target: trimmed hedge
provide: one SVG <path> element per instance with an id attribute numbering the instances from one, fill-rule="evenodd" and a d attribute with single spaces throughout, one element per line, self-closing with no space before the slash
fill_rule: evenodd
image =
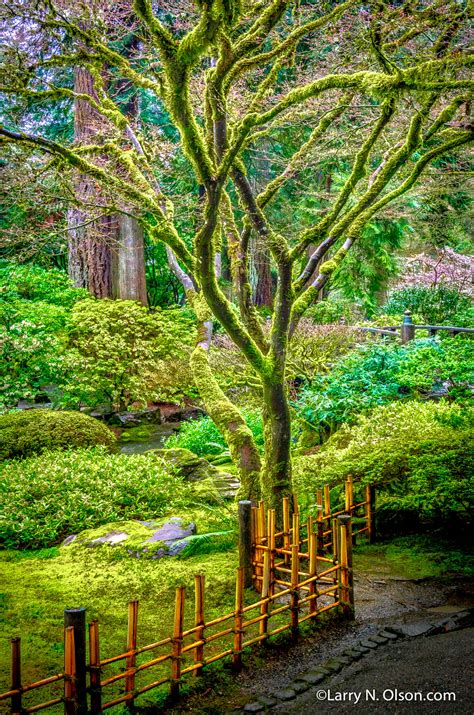
<path id="1" fill-rule="evenodd" d="M 46 450 L 80 448 L 95 446 L 105 446 L 110 452 L 115 448 L 116 438 L 113 432 L 105 425 L 93 418 L 79 412 L 62 412 L 44 409 L 34 409 L 26 411 L 21 411 L 0 415 L 0 460 L 16 458 L 23 458 L 40 453 Z"/>

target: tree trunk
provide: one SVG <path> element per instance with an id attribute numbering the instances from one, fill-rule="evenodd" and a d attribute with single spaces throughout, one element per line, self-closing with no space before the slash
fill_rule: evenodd
<path id="1" fill-rule="evenodd" d="M 125 300 L 135 300 L 140 302 L 144 305 L 148 304 L 146 285 L 144 253 L 144 241 L 142 228 L 136 219 L 125 214 L 117 215 L 119 226 L 117 246 L 114 251 L 113 269 L 113 297 Z"/>
<path id="2" fill-rule="evenodd" d="M 263 389 L 264 405 L 264 415 L 265 456 L 261 480 L 262 486 L 262 496 L 270 506 L 277 510 L 277 521 L 280 522 L 280 518 L 282 506 L 282 498 L 292 494 L 290 446 L 291 442 L 291 427 L 290 414 L 287 395 L 287 390 L 284 380 L 276 382 L 264 383 Z"/>
<path id="3" fill-rule="evenodd" d="M 79 202 L 84 202 L 84 206 L 80 205 L 70 209 L 68 213 L 69 244 L 68 263 L 68 273 L 75 286 L 85 288 L 96 298 L 106 298 L 112 296 L 112 262 L 111 245 L 116 233 L 116 223 L 107 215 L 92 221 L 87 204 L 100 204 L 100 196 L 95 184 L 90 177 L 79 175 L 76 180 L 75 193 Z M 103 122 L 102 117 L 84 99 L 76 99 L 74 103 L 74 140 L 76 144 L 85 144 L 92 140 Z M 85 68 L 75 67 L 74 92 L 95 96 L 92 76 Z"/>

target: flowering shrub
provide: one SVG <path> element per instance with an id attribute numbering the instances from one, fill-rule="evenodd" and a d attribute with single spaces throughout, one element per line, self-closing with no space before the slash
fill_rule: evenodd
<path id="1" fill-rule="evenodd" d="M 384 314 L 397 316 L 400 318 L 405 310 L 409 310 L 421 319 L 422 323 L 434 325 L 447 324 L 463 327 L 472 327 L 474 320 L 474 311 L 472 305 L 472 301 L 468 296 L 453 288 L 442 285 L 434 287 L 419 285 L 403 288 L 392 292 L 387 302 L 380 310 Z"/>

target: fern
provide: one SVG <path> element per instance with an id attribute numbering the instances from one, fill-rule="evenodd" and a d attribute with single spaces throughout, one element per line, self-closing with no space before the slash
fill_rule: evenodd
<path id="1" fill-rule="evenodd" d="M 188 543 L 185 549 L 179 554 L 179 558 L 187 558 L 198 555 L 203 555 L 227 551 L 234 548 L 237 542 L 237 536 L 234 530 L 221 531 L 194 535 L 186 538 Z"/>

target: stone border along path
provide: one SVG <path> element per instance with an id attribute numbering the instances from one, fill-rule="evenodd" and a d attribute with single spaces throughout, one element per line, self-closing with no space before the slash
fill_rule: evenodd
<path id="1" fill-rule="evenodd" d="M 423 636 L 430 636 L 474 626 L 474 608 L 460 611 L 441 620 L 423 620 L 405 624 L 387 626 L 374 635 L 363 638 L 354 645 L 346 649 L 338 656 L 331 658 L 320 665 L 297 676 L 287 687 L 259 696 L 256 700 L 246 704 L 242 710 L 234 711 L 234 715 L 246 713 L 266 712 L 277 706 L 293 700 L 300 694 L 319 684 L 366 655 L 379 647 L 402 638 L 415 638 Z"/>

